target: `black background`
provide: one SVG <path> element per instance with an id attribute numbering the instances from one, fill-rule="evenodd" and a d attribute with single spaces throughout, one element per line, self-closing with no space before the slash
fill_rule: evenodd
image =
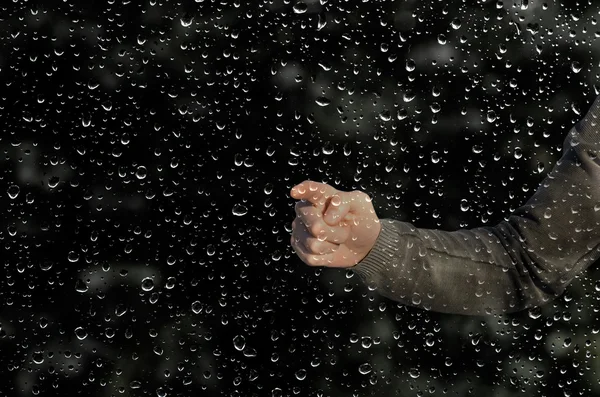
<path id="1" fill-rule="evenodd" d="M 562 297 L 540 309 L 498 317 L 472 317 L 434 313 L 397 304 L 367 289 L 350 271 L 307 267 L 288 246 L 295 206 L 289 188 L 307 179 L 329 183 L 341 190 L 363 190 L 373 197 L 378 216 L 412 222 L 419 227 L 449 230 L 496 224 L 525 202 L 557 160 L 567 131 L 581 118 L 598 93 L 598 6 L 480 1 L 377 1 L 247 2 L 231 1 L 171 2 L 151 1 L 7 2 L 0 7 L 0 92 L 2 209 L 0 309 L 1 395 L 90 396 L 214 396 L 513 395 L 520 393 L 550 396 L 598 394 L 596 346 L 598 288 L 593 285 L 594 268 L 574 282 Z M 244 215 L 235 215 L 233 208 L 245 208 Z"/>

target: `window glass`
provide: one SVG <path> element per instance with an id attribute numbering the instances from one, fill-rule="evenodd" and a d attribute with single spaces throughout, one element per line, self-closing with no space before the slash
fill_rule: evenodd
<path id="1" fill-rule="evenodd" d="M 598 2 L 374 0 L 165 1 L 159 0 L 64 1 L 41 4 L 17 0 L 0 4 L 0 160 L 2 187 L 0 345 L 3 379 L 0 395 L 11 396 L 321 396 L 511 396 L 516 395 L 591 396 L 599 393 L 597 349 L 599 285 L 593 268 L 577 277 L 560 297 L 544 306 L 506 315 L 472 316 L 439 313 L 395 302 L 362 282 L 351 270 L 306 266 L 290 246 L 295 201 L 288 195 L 291 187 L 305 180 L 323 181 L 340 190 L 368 192 L 380 217 L 410 222 L 419 228 L 454 230 L 497 225 L 532 195 L 560 157 L 564 138 L 599 93 Z"/>

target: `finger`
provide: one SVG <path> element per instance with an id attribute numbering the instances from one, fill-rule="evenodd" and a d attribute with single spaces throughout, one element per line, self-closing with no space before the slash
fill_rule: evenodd
<path id="1" fill-rule="evenodd" d="M 372 209 L 371 198 L 364 192 L 356 190 L 357 191 L 345 192 L 339 192 L 330 198 L 324 211 L 324 216 L 323 218 L 326 223 L 333 226 L 341 223 L 344 225 L 345 221 L 352 222 L 354 219 L 354 214 L 363 214 L 366 210 Z"/>
<path id="2" fill-rule="evenodd" d="M 331 226 L 336 226 L 345 218 L 348 213 L 350 209 L 350 203 L 342 200 L 340 194 L 334 194 L 329 201 L 325 209 L 323 218 L 326 223 Z"/>
<path id="3" fill-rule="evenodd" d="M 322 211 L 309 203 L 305 201 L 296 202 L 296 215 L 305 226 L 311 235 L 322 241 L 327 241 L 336 244 L 341 244 L 346 242 L 350 234 L 350 228 L 343 225 L 331 226 L 329 225 L 323 220 Z"/>
<path id="4" fill-rule="evenodd" d="M 305 248 L 308 253 L 315 255 L 321 255 L 331 253 L 338 249 L 340 245 L 320 240 L 311 235 L 304 224 L 296 218 L 292 224 L 293 232 L 293 236 L 296 237 L 299 242 L 303 243 Z"/>
<path id="5" fill-rule="evenodd" d="M 306 264 L 310 266 L 325 266 L 330 263 L 331 263 L 333 254 L 317 255 L 312 254 L 306 250 L 306 248 L 302 242 L 296 236 L 292 235 L 290 241 L 293 248 L 296 253 L 301 260 Z"/>
<path id="6" fill-rule="evenodd" d="M 291 197 L 298 200 L 306 200 L 317 206 L 324 206 L 328 198 L 336 194 L 337 190 L 328 184 L 307 180 L 293 187 L 290 192 Z"/>

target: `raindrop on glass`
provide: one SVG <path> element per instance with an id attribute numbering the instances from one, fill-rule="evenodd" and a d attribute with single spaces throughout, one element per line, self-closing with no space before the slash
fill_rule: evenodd
<path id="1" fill-rule="evenodd" d="M 325 13 L 321 12 L 318 16 L 317 30 L 321 30 L 322 29 L 326 26 L 327 22 L 326 16 Z"/>
<path id="2" fill-rule="evenodd" d="M 305 369 L 301 369 L 297 371 L 296 371 L 295 375 L 296 379 L 300 380 L 301 381 L 305 379 L 307 374 L 307 372 Z"/>
<path id="3" fill-rule="evenodd" d="M 194 301 L 192 304 L 191 308 L 194 314 L 200 314 L 202 310 L 203 306 L 201 302 L 199 301 Z"/>
<path id="4" fill-rule="evenodd" d="M 146 167 L 142 166 L 139 166 L 136 171 L 136 177 L 141 180 L 145 179 L 147 175 L 147 171 Z"/>
<path id="5" fill-rule="evenodd" d="M 7 190 L 7 192 L 9 196 L 11 199 L 15 199 L 19 194 L 20 190 L 19 186 L 15 185 L 11 185 Z"/>
<path id="6" fill-rule="evenodd" d="M 88 286 L 80 279 L 76 280 L 75 289 L 77 292 L 84 293 L 88 291 Z"/>
<path id="7" fill-rule="evenodd" d="M 456 30 L 460 28 L 461 26 L 461 20 L 457 18 L 454 18 L 451 22 L 451 27 Z"/>
<path id="8" fill-rule="evenodd" d="M 318 105 L 323 107 L 328 106 L 331 102 L 328 98 L 321 96 L 319 96 L 315 101 Z"/>
<path id="9" fill-rule="evenodd" d="M 191 16 L 185 16 L 180 19 L 180 22 L 182 26 L 187 28 L 188 27 L 193 23 L 193 17 Z"/>
<path id="10" fill-rule="evenodd" d="M 232 209 L 232 213 L 237 216 L 243 216 L 247 214 L 248 212 L 248 208 L 245 206 L 241 204 L 235 204 Z"/>
<path id="11" fill-rule="evenodd" d="M 298 14 L 302 14 L 306 12 L 308 8 L 307 4 L 306 4 L 303 2 L 297 2 L 293 7 L 293 9 L 294 13 Z"/>
<path id="12" fill-rule="evenodd" d="M 236 350 L 241 351 L 244 349 L 245 345 L 245 339 L 242 335 L 238 335 L 233 339 L 233 343 Z"/>
<path id="13" fill-rule="evenodd" d="M 87 332 L 82 328 L 84 327 L 79 327 L 75 328 L 75 333 L 76 337 L 80 340 L 84 340 L 87 336 Z"/>
<path id="14" fill-rule="evenodd" d="M 147 277 L 142 280 L 142 289 L 145 291 L 151 291 L 154 287 L 154 283 L 152 279 L 153 278 Z"/>

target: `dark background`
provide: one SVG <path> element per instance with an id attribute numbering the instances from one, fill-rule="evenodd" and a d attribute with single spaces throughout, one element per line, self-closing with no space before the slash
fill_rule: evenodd
<path id="1" fill-rule="evenodd" d="M 599 395 L 597 346 L 599 285 L 593 268 L 574 281 L 563 296 L 541 308 L 503 316 L 472 317 L 428 312 L 396 303 L 365 287 L 351 271 L 308 267 L 298 259 L 289 244 L 295 201 L 288 196 L 291 187 L 307 179 L 329 183 L 342 191 L 363 190 L 373 197 L 378 216 L 412 222 L 418 227 L 454 230 L 498 223 L 527 200 L 560 156 L 564 138 L 599 93 L 599 6 L 576 2 L 506 1 L 202 1 L 113 1 L 7 2 L 0 4 L 0 133 L 2 204 L 0 303 L 0 395 L 5 396 L 418 396 L 435 395 L 503 397 L 521 394 L 547 396 Z"/>

